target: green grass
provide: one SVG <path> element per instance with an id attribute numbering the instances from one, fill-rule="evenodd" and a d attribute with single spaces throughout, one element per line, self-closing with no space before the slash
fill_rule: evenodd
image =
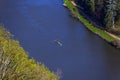
<path id="1" fill-rule="evenodd" d="M 115 39 L 107 34 L 102 30 L 99 28 L 94 26 L 86 19 L 82 16 L 76 8 L 77 7 L 74 7 L 70 1 L 71 0 L 63 0 L 63 1 L 67 6 L 69 10 L 70 8 L 70 10 L 72 13 L 74 15 L 86 26 L 89 30 L 98 35 L 104 39 L 109 42 L 115 41 Z"/>
<path id="2" fill-rule="evenodd" d="M 59 80 L 59 77 L 57 76 L 46 67 L 42 64 L 37 62 L 33 59 L 29 59 L 28 53 L 20 46 L 19 41 L 13 39 L 11 34 L 2 27 L 0 27 L 0 79 L 3 80 Z"/>

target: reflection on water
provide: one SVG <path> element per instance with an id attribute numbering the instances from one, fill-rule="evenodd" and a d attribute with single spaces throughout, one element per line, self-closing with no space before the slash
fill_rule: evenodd
<path id="1" fill-rule="evenodd" d="M 30 56 L 43 63 L 52 70 L 55 71 L 58 69 L 61 69 L 63 73 L 62 75 L 62 79 L 60 80 L 120 80 L 120 51 L 117 50 L 111 46 L 103 40 L 89 31 L 79 22 L 71 17 L 70 18 L 70 13 L 66 8 L 62 7 L 62 2 L 59 0 L 11 0 L 13 1 L 7 0 L 0 0 L 0 22 L 4 24 L 7 29 L 14 34 L 15 34 L 15 38 L 19 40 L 24 48 L 24 49 L 28 51 Z M 56 46 L 55 40 L 62 42 L 62 46 L 61 47 L 57 45 Z"/>

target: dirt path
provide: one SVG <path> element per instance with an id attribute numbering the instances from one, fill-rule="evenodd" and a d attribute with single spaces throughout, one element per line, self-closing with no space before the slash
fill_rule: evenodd
<path id="1" fill-rule="evenodd" d="M 106 33 L 117 40 L 119 40 L 120 42 L 120 38 L 117 36 L 113 34 L 106 31 L 104 32 Z"/>

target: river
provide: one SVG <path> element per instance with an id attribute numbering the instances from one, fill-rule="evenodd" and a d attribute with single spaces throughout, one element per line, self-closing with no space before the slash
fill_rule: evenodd
<path id="1" fill-rule="evenodd" d="M 9 30 L 13 35 L 14 33 L 14 38 L 20 41 L 20 43 L 27 52 L 29 53 L 30 57 L 32 57 L 37 61 L 39 61 L 45 64 L 49 69 L 53 71 L 57 71 L 57 69 L 61 70 L 62 72 L 61 80 L 120 80 L 120 51 L 119 51 L 91 32 L 85 28 L 85 26 L 75 19 L 70 16 L 70 11 L 64 7 L 62 5 L 62 1 L 60 0 L 0 0 L 0 23 L 4 24 L 5 28 Z M 60 42 L 62 45 L 61 47 L 55 40 Z"/>

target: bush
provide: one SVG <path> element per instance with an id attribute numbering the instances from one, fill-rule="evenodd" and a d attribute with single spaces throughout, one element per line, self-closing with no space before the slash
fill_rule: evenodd
<path id="1" fill-rule="evenodd" d="M 35 62 L 35 60 L 33 59 L 28 59 L 27 51 L 26 53 L 23 48 L 20 46 L 18 41 L 12 39 L 12 35 L 2 27 L 0 27 L 0 80 L 58 80 L 58 78 L 54 73 L 50 72 L 48 68 L 46 68 L 43 64 Z"/>
<path id="2" fill-rule="evenodd" d="M 120 27 L 116 27 L 114 28 L 108 29 L 108 31 L 114 34 L 119 35 L 120 35 Z"/>
<path id="3" fill-rule="evenodd" d="M 112 41 L 111 44 L 112 45 L 116 47 L 116 48 L 120 48 L 120 41 L 118 40 L 114 40 L 116 41 Z"/>

